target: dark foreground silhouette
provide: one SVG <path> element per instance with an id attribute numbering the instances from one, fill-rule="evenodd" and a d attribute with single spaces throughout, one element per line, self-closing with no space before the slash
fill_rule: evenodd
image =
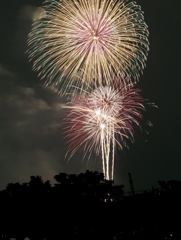
<path id="1" fill-rule="evenodd" d="M 181 240 L 181 181 L 172 180 L 167 182 L 163 181 L 158 181 L 160 188 L 147 191 L 137 194 L 125 195 L 123 185 L 115 186 L 113 182 L 109 181 L 105 181 L 102 173 L 87 171 L 78 175 L 72 174 L 60 173 L 54 177 L 57 183 L 52 186 L 48 180 L 44 182 L 40 176 L 31 176 L 29 183 L 9 183 L 4 191 L 0 191 L 0 240 L 7 240 L 11 239 L 22 240 L 26 239 L 35 240 L 58 240 L 62 239 L 79 240 L 103 240 L 166 240 Z"/>

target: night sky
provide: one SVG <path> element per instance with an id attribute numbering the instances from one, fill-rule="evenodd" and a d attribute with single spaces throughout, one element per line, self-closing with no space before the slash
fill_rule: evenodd
<path id="1" fill-rule="evenodd" d="M 27 36 L 31 28 L 33 16 L 39 13 L 38 9 L 42 1 L 38 0 L 1 0 L 0 13 L 0 112 L 0 189 L 4 189 L 9 182 L 28 182 L 31 175 L 40 175 L 45 180 L 53 180 L 54 175 L 63 172 L 76 174 L 90 170 L 102 171 L 101 160 L 93 158 L 89 161 L 83 159 L 81 153 L 77 153 L 69 162 L 64 158 L 68 148 L 65 142 L 64 135 L 62 131 L 65 111 L 61 108 L 63 101 L 57 94 L 45 87 L 38 77 L 37 73 L 33 72 L 25 52 L 27 48 Z M 130 190 L 128 173 L 130 172 L 133 179 L 135 190 L 143 190 L 158 186 L 158 180 L 181 180 L 181 152 L 180 148 L 181 126 L 181 91 L 180 68 L 181 18 L 180 10 L 181 6 L 181 1 L 159 0 L 154 1 L 148 0 L 136 0 L 141 5 L 150 34 L 149 38 L 150 48 L 145 68 L 138 85 L 142 90 L 142 95 L 158 105 L 158 109 L 148 109 L 144 117 L 153 123 L 146 138 L 144 134 L 138 136 L 135 143 L 130 145 L 130 149 L 116 154 L 115 167 L 115 184 L 123 184 L 128 191 Z"/>

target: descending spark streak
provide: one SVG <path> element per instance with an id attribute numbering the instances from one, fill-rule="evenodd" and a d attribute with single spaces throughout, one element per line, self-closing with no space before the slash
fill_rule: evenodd
<path id="1" fill-rule="evenodd" d="M 102 86 L 93 90 L 89 93 L 85 92 L 73 99 L 67 107 L 68 109 L 68 113 L 65 119 L 65 132 L 69 148 L 68 153 L 71 157 L 79 148 L 83 148 L 84 152 L 84 157 L 88 155 L 88 159 L 95 150 L 97 155 L 101 154 L 102 158 L 102 166 L 105 178 L 108 180 L 113 179 L 114 171 L 114 155 L 116 146 L 121 147 L 119 148 L 128 147 L 127 141 L 134 141 L 135 126 L 140 127 L 140 121 L 142 118 L 142 114 L 145 108 L 144 105 L 144 100 L 140 95 L 140 90 L 130 85 L 127 86 L 123 85 L 119 82 L 117 85 L 112 87 L 108 86 Z"/>
<path id="2" fill-rule="evenodd" d="M 132 76 L 134 81 L 138 80 L 145 66 L 149 49 L 148 33 L 148 28 L 144 20 L 143 12 L 141 11 L 141 7 L 134 2 L 130 2 L 126 0 L 47 0 L 42 7 L 44 11 L 41 18 L 35 20 L 28 38 L 28 54 L 29 58 L 33 63 L 33 69 L 39 72 L 39 76 L 45 80 L 45 84 L 54 87 L 61 94 L 66 94 L 72 85 L 77 86 L 80 90 L 80 86 L 88 87 L 90 83 L 109 85 L 111 80 L 115 76 Z"/>

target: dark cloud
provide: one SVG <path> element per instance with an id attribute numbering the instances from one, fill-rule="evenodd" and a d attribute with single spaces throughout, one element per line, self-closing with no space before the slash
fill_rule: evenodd
<path id="1" fill-rule="evenodd" d="M 4 90 L 0 97 L 1 121 L 1 134 L 0 141 L 1 157 L 2 161 L 0 162 L 1 166 L 0 171 L 3 171 L 0 175 L 2 177 L 1 182 L 3 185 L 20 175 L 16 180 L 26 178 L 31 174 L 42 174 L 47 180 L 49 176 L 57 171 L 61 166 L 58 155 L 63 156 L 65 151 L 62 139 L 62 122 L 63 114 L 61 108 L 61 103 L 57 99 L 53 101 L 49 102 L 39 95 L 38 88 L 42 87 L 37 85 L 37 89 L 35 88 L 19 85 L 16 81 L 17 76 L 14 75 L 6 70 L 1 69 L 1 84 L 0 88 Z M 56 147 L 55 145 L 55 141 L 57 141 Z M 5 173 L 10 172 L 10 175 Z M 6 177 L 2 174 L 6 174 Z"/>
<path id="2" fill-rule="evenodd" d="M 38 1 L 19 1 L 8 6 L 10 0 L 3 3 L 2 20 L 3 24 L 1 30 L 3 36 L 0 42 L 0 49 L 2 53 L 0 57 L 0 110 L 2 114 L 0 130 L 0 155 L 1 159 L 0 164 L 0 189 L 5 187 L 7 183 L 12 182 L 21 181 L 19 182 L 27 181 L 31 175 L 40 175 L 45 179 L 53 180 L 53 176 L 59 172 L 76 173 L 84 172 L 87 169 L 101 171 L 101 161 L 93 160 L 84 160 L 82 154 L 78 153 L 69 160 L 65 158 L 68 147 L 65 142 L 63 131 L 63 120 L 65 113 L 62 107 L 64 100 L 59 98 L 56 93 L 49 89 L 45 88 L 43 84 L 38 78 L 36 73 L 32 72 L 31 63 L 29 63 L 26 53 L 27 47 L 27 36 L 30 30 L 33 19 L 38 18 L 43 13 Z"/>
<path id="3" fill-rule="evenodd" d="M 40 175 L 46 180 L 53 180 L 53 176 L 61 172 L 77 173 L 85 170 L 89 168 L 95 169 L 101 166 L 95 162 L 92 165 L 81 161 L 82 156 L 81 155 L 79 160 L 76 156 L 69 161 L 65 157 L 68 147 L 65 142 L 63 131 L 63 121 L 65 114 L 61 106 L 65 103 L 59 97 L 48 89 L 45 89 L 44 86 L 38 83 L 32 86 L 24 85 L 22 78 L 14 74 L 1 66 L 0 73 L 0 93 L 1 91 L 0 100 L 1 121 L 0 148 L 0 153 L 1 157 L 0 166 L 0 188 L 4 188 L 8 182 L 24 181 L 28 181 L 31 175 Z"/>

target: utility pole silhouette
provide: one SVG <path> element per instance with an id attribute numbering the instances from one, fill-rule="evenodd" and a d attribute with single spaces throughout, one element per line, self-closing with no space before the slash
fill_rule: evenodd
<path id="1" fill-rule="evenodd" d="M 135 191 L 133 182 L 132 177 L 130 172 L 128 174 L 129 176 L 129 180 L 131 192 L 131 195 L 135 195 Z"/>

